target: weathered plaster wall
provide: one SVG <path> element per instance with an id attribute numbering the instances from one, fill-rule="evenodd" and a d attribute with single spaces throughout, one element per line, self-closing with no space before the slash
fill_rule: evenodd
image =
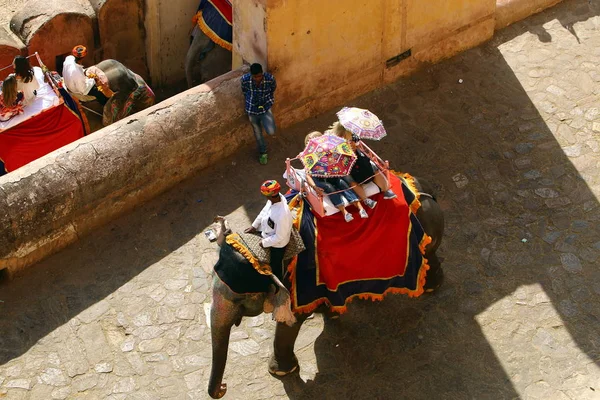
<path id="1" fill-rule="evenodd" d="M 423 64 L 435 62 L 481 43 L 493 35 L 496 0 L 432 0 L 425 2 L 418 0 L 346 0 L 342 2 L 325 2 L 321 0 L 237 0 L 236 4 L 243 2 L 251 11 L 235 11 L 234 36 L 247 38 L 236 44 L 236 52 L 247 62 L 259 61 L 266 48 L 266 63 L 269 70 L 275 73 L 278 80 L 277 104 L 275 111 L 282 127 L 348 100 L 411 72 Z M 386 66 L 386 60 L 411 49 L 412 56 L 394 66 Z M 262 16 L 258 10 L 264 6 L 267 14 Z"/>
<path id="2" fill-rule="evenodd" d="M 496 29 L 501 29 L 513 23 L 523 19 L 529 16 L 542 11 L 547 8 L 552 7 L 563 0 L 497 0 L 496 21 Z"/>
<path id="3" fill-rule="evenodd" d="M 267 62 L 267 36 L 265 27 L 266 25 L 266 4 L 267 0 L 233 0 L 232 4 L 233 8 L 233 68 L 237 68 L 242 65 L 244 60 L 250 63 L 256 62 L 260 63 L 264 66 Z"/>
<path id="4" fill-rule="evenodd" d="M 187 50 L 189 46 L 189 33 L 192 26 L 192 18 L 199 4 L 200 0 L 154 0 L 146 2 L 145 22 L 146 38 L 146 48 L 149 72 L 153 85 L 168 85 L 185 79 L 184 63 Z"/>
<path id="5" fill-rule="evenodd" d="M 145 79 L 149 78 L 146 55 L 146 49 L 144 19 L 144 0 L 89 0 L 94 9 L 97 19 L 101 58 L 118 60 Z"/>
<path id="6" fill-rule="evenodd" d="M 234 153 L 243 144 L 253 140 L 243 109 L 243 101 L 239 87 L 239 78 L 244 70 L 238 70 L 182 93 L 73 143 L 0 178 L 0 270 L 6 268 L 11 276 L 26 267 L 75 241 L 79 237 L 184 179 L 198 170 Z"/>

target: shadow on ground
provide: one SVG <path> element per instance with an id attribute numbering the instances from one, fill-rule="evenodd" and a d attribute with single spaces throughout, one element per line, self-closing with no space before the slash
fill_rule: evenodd
<path id="1" fill-rule="evenodd" d="M 548 361 L 544 357 L 572 340 L 597 365 L 600 358 L 599 317 L 600 272 L 594 265 L 600 255 L 598 202 L 589 186 L 596 187 L 598 156 L 586 145 L 579 146 L 580 155 L 571 162 L 562 148 L 578 138 L 558 115 L 549 117 L 551 128 L 544 120 L 497 46 L 557 18 L 572 25 L 598 14 L 586 1 L 571 1 L 500 32 L 492 42 L 352 102 L 370 109 L 384 120 L 390 136 L 373 146 L 393 167 L 438 183 L 440 201 L 447 215 L 447 236 L 440 252 L 446 258 L 447 283 L 437 294 L 416 300 L 392 296 L 379 306 L 357 301 L 338 322 L 328 322 L 315 344 L 316 376 L 306 383 L 297 376 L 282 380 L 288 396 L 293 399 L 316 398 L 519 398 L 513 382 L 567 379 L 578 366 L 558 357 Z M 229 214 L 241 207 L 252 217 L 264 205 L 257 188 L 264 179 L 282 176 L 285 157 L 299 152 L 304 134 L 313 129 L 323 130 L 334 118 L 334 110 L 287 129 L 273 144 L 268 167 L 258 166 L 251 147 L 180 185 L 43 262 L 18 279 L 0 286 L 0 366 L 22 355 L 52 331 L 140 275 L 150 283 L 162 280 L 160 274 L 148 268 L 186 245 L 207 249 L 202 232 L 216 214 Z M 201 264 L 202 253 L 181 259 L 178 268 L 187 269 Z M 519 370 L 519 365 L 528 357 L 539 357 L 539 370 Z M 569 100 L 575 107 L 588 108 L 590 99 L 581 93 L 581 101 Z M 231 224 L 240 229 L 248 221 L 238 216 Z M 538 104 L 551 103 L 551 98 L 538 100 Z M 552 46 L 553 40 L 539 46 Z"/>

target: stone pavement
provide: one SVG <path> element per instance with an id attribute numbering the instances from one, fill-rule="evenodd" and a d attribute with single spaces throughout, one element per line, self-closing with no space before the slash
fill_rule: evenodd
<path id="1" fill-rule="evenodd" d="M 447 217 L 447 234 L 441 250 L 447 275 L 445 286 L 436 294 L 414 299 L 391 295 L 381 303 L 355 301 L 338 321 L 325 321 L 318 314 L 303 327 L 297 345 L 301 373 L 278 381 L 267 373 L 266 363 L 272 349 L 273 323 L 267 315 L 245 320 L 233 332 L 225 378 L 229 399 L 515 399 L 600 399 L 600 234 L 598 198 L 600 191 L 600 3 L 568 0 L 557 7 L 503 30 L 489 43 L 350 103 L 373 110 L 384 120 L 390 135 L 373 147 L 396 168 L 434 181 Z M 207 322 L 211 268 L 215 260 L 215 245 L 208 242 L 202 233 L 216 214 L 228 214 L 233 227 L 243 228 L 264 204 L 257 187 L 264 179 L 281 176 L 285 157 L 300 151 L 303 135 L 311 129 L 323 129 L 333 120 L 336 109 L 284 131 L 272 144 L 271 161 L 265 168 L 258 165 L 252 148 L 182 184 L 35 267 L 23 277 L 0 286 L 0 399 L 205 399 L 210 363 L 210 329 Z"/>

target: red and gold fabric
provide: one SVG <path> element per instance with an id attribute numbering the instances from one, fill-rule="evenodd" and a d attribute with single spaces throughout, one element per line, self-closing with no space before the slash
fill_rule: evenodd
<path id="1" fill-rule="evenodd" d="M 416 190 L 409 175 L 402 175 L 404 179 L 391 175 L 392 189 L 399 197 L 392 200 L 383 200 L 380 193 L 373 198 L 378 201 L 377 208 L 368 211 L 369 219 L 357 219 L 350 224 L 346 223 L 340 213 L 325 217 L 314 216 L 306 202 L 300 214 L 299 227 L 307 250 L 299 255 L 293 268 L 287 268 L 290 275 L 289 282 L 293 312 L 309 313 L 322 304 L 327 304 L 333 311 L 342 313 L 346 311 L 347 303 L 356 297 L 380 301 L 387 293 L 398 293 L 416 297 L 423 293 L 427 271 L 429 267 L 423 255 L 425 247 L 431 240 L 424 231 L 415 214 L 420 206 Z"/>
<path id="2" fill-rule="evenodd" d="M 214 42 L 220 46 L 230 51 L 232 50 L 232 37 L 233 33 L 232 24 L 232 3 L 228 0 L 201 0 L 196 14 L 193 18 L 193 23 L 199 27 L 202 32 Z"/>
<path id="3" fill-rule="evenodd" d="M 0 159 L 4 162 L 6 171 L 10 172 L 65 145 L 70 143 L 84 136 L 82 122 L 76 114 L 64 104 L 62 104 L 45 111 L 38 115 L 2 132 L 0 136 Z"/>

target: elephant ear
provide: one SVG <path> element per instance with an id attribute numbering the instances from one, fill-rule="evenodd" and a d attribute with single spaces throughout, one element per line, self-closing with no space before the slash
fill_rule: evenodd
<path id="1" fill-rule="evenodd" d="M 269 293 L 269 297 L 274 308 L 273 313 L 273 319 L 279 322 L 284 323 L 289 326 L 296 324 L 296 319 L 291 309 L 291 299 L 289 291 L 287 289 L 275 275 L 270 275 L 277 287 L 275 294 Z"/>

